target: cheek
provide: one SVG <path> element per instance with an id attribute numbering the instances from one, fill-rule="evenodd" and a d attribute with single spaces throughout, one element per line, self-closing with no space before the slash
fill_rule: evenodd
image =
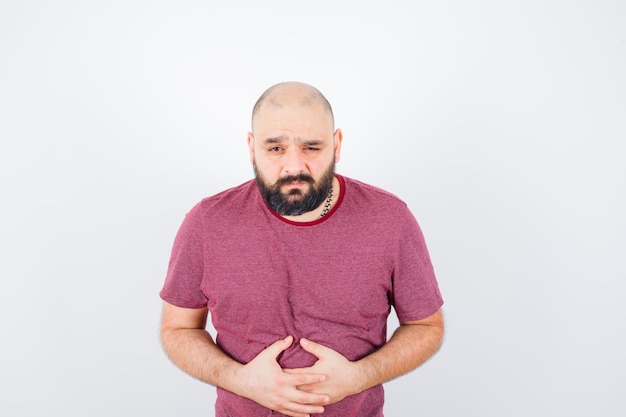
<path id="1" fill-rule="evenodd" d="M 333 165 L 335 160 L 334 155 L 335 154 L 332 154 L 327 157 L 326 157 L 315 162 L 315 164 L 311 168 L 315 170 L 315 174 L 318 176 L 322 175 Z"/>
<path id="2" fill-rule="evenodd" d="M 279 168 L 270 162 L 262 160 L 257 159 L 255 161 L 256 170 L 267 182 L 274 183 L 278 178 L 280 174 Z"/>

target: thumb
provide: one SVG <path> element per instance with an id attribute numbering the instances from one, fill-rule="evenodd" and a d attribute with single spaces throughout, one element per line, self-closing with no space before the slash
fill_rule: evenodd
<path id="1" fill-rule="evenodd" d="M 303 349 L 321 359 L 324 352 L 324 349 L 328 349 L 327 348 L 320 344 L 314 342 L 310 340 L 304 338 L 300 339 L 300 345 L 301 345 Z"/>
<path id="2" fill-rule="evenodd" d="M 293 336 L 290 335 L 283 339 L 280 339 L 269 346 L 265 349 L 265 353 L 269 355 L 275 359 L 280 355 L 280 353 L 289 348 L 293 342 Z"/>

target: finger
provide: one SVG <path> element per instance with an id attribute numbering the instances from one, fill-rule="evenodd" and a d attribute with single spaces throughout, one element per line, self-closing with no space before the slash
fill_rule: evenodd
<path id="1" fill-rule="evenodd" d="M 283 410 L 279 412 L 290 417 L 311 417 L 311 415 L 309 414 L 304 414 L 295 412 L 291 412 L 287 410 Z"/>
<path id="2" fill-rule="evenodd" d="M 321 411 L 318 409 L 316 409 L 307 413 L 305 412 L 297 411 L 284 408 L 286 409 L 278 410 L 277 411 L 287 416 L 294 417 L 311 417 L 317 414 L 321 414 L 325 411 L 322 407 Z M 297 405 L 294 405 L 295 408 L 298 408 Z"/>
<path id="3" fill-rule="evenodd" d="M 270 355 L 275 359 L 277 358 L 280 353 L 287 349 L 291 345 L 293 341 L 293 337 L 290 335 L 283 339 L 278 340 L 269 346 L 265 349 L 264 353 Z"/>
<path id="4" fill-rule="evenodd" d="M 326 376 L 323 374 L 315 373 L 311 371 L 311 368 L 284 368 L 283 371 L 284 373 L 293 375 L 293 379 L 290 381 L 294 385 L 304 385 L 317 383 L 322 382 L 326 380 Z"/>
<path id="5" fill-rule="evenodd" d="M 324 412 L 324 408 L 320 406 L 308 406 L 296 403 L 291 403 L 286 405 L 284 409 L 278 411 L 283 414 L 293 417 L 310 417 L 315 414 L 320 414 Z"/>
<path id="6" fill-rule="evenodd" d="M 311 368 L 283 368 L 283 372 L 290 374 L 298 374 L 302 375 L 307 374 L 312 374 L 312 372 L 313 372 Z"/>
<path id="7" fill-rule="evenodd" d="M 291 403 L 297 405 L 296 409 L 303 412 L 312 413 L 319 413 L 323 412 L 323 406 L 327 404 L 330 400 L 329 396 L 325 394 L 313 393 L 297 389 L 297 396 L 293 398 Z"/>
<path id="8" fill-rule="evenodd" d="M 303 349 L 321 359 L 325 351 L 329 349 L 327 347 L 304 338 L 300 339 L 300 344 L 303 348 Z"/>

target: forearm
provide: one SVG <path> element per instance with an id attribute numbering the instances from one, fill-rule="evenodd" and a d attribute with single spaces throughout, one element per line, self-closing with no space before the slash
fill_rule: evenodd
<path id="1" fill-rule="evenodd" d="M 238 391 L 235 385 L 237 371 L 242 365 L 228 356 L 216 345 L 208 332 L 203 329 L 166 329 L 161 330 L 161 338 L 164 349 L 169 358 L 180 368 L 190 375 L 206 383 L 226 389 L 233 392 Z"/>
<path id="2" fill-rule="evenodd" d="M 230 358 L 214 343 L 209 333 L 202 329 L 173 329 L 163 328 L 162 333 L 162 341 L 165 351 L 175 364 L 189 374 L 203 381 L 252 400 L 262 406 L 292 417 L 306 417 L 324 412 L 323 405 L 329 402 L 328 396 L 321 394 L 312 394 L 301 391 L 297 388 L 301 385 L 316 383 L 324 380 L 324 376 L 315 374 L 295 375 L 285 374 L 276 361 L 276 357 L 293 343 L 292 336 L 277 341 L 261 352 L 250 363 L 243 365 Z"/>
<path id="3" fill-rule="evenodd" d="M 417 368 L 435 354 L 441 345 L 443 338 L 444 328 L 442 315 L 440 311 L 432 316 L 427 323 L 413 324 L 402 324 L 394 333 L 388 342 L 375 352 L 354 363 L 357 367 L 360 376 L 358 392 L 393 379 Z"/>

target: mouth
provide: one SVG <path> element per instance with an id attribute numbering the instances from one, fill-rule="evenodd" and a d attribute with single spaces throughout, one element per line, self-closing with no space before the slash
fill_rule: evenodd
<path id="1" fill-rule="evenodd" d="M 312 178 L 302 174 L 303 175 L 296 175 L 283 178 L 277 181 L 277 185 L 281 191 L 285 194 L 300 194 L 312 186 L 314 182 L 313 182 Z"/>
<path id="2" fill-rule="evenodd" d="M 303 186 L 308 184 L 308 182 L 302 181 L 294 181 L 290 182 L 283 185 L 289 188 L 299 188 Z"/>

